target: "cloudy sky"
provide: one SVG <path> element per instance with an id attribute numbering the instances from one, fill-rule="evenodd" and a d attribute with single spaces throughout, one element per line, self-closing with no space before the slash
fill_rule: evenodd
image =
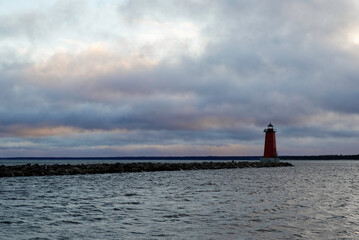
<path id="1" fill-rule="evenodd" d="M 223 0 L 219 1 L 201 0 L 33 0 L 0 0 L 0 157 L 30 156 L 144 156 L 207 155 L 263 155 L 264 129 L 270 121 L 278 129 L 277 137 L 279 155 L 336 154 L 359 154 L 359 3 L 355 0 L 271 0 Z"/>

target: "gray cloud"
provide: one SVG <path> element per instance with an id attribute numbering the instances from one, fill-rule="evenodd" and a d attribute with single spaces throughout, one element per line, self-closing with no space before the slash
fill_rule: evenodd
<path id="1" fill-rule="evenodd" d="M 6 15 L 0 16 L 0 35 L 2 39 L 15 39 L 23 37 L 30 39 L 33 42 L 40 42 L 54 34 L 59 34 L 62 30 L 62 33 L 72 26 L 77 25 L 84 15 L 87 5 L 81 0 L 71 1 L 65 0 L 67 1 L 57 1 L 52 7 L 45 9 L 37 8 L 35 7 L 31 9 L 21 9 L 18 11 L 12 12 Z"/>
<path id="2" fill-rule="evenodd" d="M 359 20 L 355 13 L 356 6 L 350 1 L 270 1 L 223 1 L 219 2 L 195 1 L 134 1 L 119 6 L 116 10 L 120 19 L 126 20 L 135 30 L 138 19 L 162 22 L 173 21 L 190 21 L 199 25 L 201 36 L 207 39 L 204 53 L 197 57 L 184 54 L 178 57 L 175 65 L 165 57 L 150 68 L 136 62 L 131 68 L 117 67 L 112 71 L 95 75 L 61 76 L 46 74 L 37 76 L 31 68 L 31 61 L 19 55 L 9 48 L 0 50 L 0 69 L 5 72 L 1 80 L 0 111 L 1 135 L 15 142 L 22 137 L 37 146 L 63 148 L 76 155 L 88 148 L 95 154 L 106 152 L 106 148 L 96 149 L 100 145 L 108 146 L 107 154 L 168 154 L 173 151 L 179 154 L 186 150 L 161 150 L 158 146 L 193 145 L 199 148 L 191 148 L 192 153 L 203 153 L 210 146 L 223 146 L 233 144 L 254 145 L 261 149 L 263 135 L 262 130 L 270 120 L 278 127 L 285 155 L 296 152 L 291 144 L 293 138 L 301 139 L 299 148 L 314 144 L 305 139 L 318 139 L 318 145 L 324 149 L 322 143 L 329 143 L 331 138 L 337 138 L 339 149 L 354 154 L 357 148 L 346 148 L 347 139 L 359 140 L 358 120 L 358 86 L 357 81 L 359 56 L 356 50 L 358 46 L 349 44 L 345 35 Z M 5 16 L 10 24 L 0 24 L 0 32 L 13 38 L 25 35 L 40 42 L 41 32 L 45 29 L 58 36 L 48 28 L 64 19 L 63 28 L 73 23 L 81 25 L 82 17 L 75 18 L 76 13 L 86 8 L 81 2 L 74 6 L 68 2 L 64 5 L 54 7 L 57 16 L 52 17 L 46 16 L 52 24 L 43 23 L 44 13 L 34 12 L 15 17 Z M 55 127 L 72 127 L 81 130 L 72 136 L 59 136 L 55 134 L 47 136 L 23 136 L 16 130 L 20 126 L 28 128 Z M 90 63 L 94 66 L 101 65 L 97 56 L 92 59 L 71 53 L 62 55 L 74 70 Z M 156 52 L 161 42 L 145 45 L 143 56 L 148 52 Z M 119 61 L 113 54 L 107 53 L 101 58 Z M 124 129 L 128 132 L 110 134 L 117 129 Z M 342 118 L 345 123 L 332 128 L 332 124 L 340 122 Z M 86 130 L 96 131 L 88 133 L 80 132 Z M 332 114 L 334 120 L 327 120 Z M 121 40 L 116 47 L 121 48 Z M 308 154 L 315 150 L 309 148 Z"/>

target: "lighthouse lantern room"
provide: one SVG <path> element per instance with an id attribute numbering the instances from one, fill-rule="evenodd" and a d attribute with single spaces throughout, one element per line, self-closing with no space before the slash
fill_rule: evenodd
<path id="1" fill-rule="evenodd" d="M 275 134 L 276 130 L 274 129 L 272 124 L 270 123 L 264 131 L 265 133 L 265 137 L 264 154 L 263 158 L 260 159 L 261 162 L 279 162 L 279 159 L 277 155 L 276 143 L 276 139 Z"/>

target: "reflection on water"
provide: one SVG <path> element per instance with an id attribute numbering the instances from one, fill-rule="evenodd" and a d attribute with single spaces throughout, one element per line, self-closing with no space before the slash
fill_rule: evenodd
<path id="1" fill-rule="evenodd" d="M 204 170 L 194 171 L 129 173 L 93 175 L 30 177 L 4 178 L 0 179 L 0 239 L 332 239 L 345 238 L 354 239 L 358 237 L 359 231 L 357 226 L 359 218 L 359 186 L 357 182 L 358 176 L 359 162 L 351 161 L 325 161 L 311 162 L 293 161 L 296 167 L 288 168 Z"/>

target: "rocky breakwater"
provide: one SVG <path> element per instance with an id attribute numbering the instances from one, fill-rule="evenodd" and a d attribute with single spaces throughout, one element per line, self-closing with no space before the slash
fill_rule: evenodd
<path id="1" fill-rule="evenodd" d="M 250 167 L 254 168 L 271 167 L 282 167 L 293 166 L 292 164 L 285 162 L 272 163 L 252 162 L 200 162 L 178 163 L 167 163 L 145 162 L 132 163 L 96 164 L 91 164 L 69 165 L 71 164 L 62 165 L 56 164 L 50 165 L 28 164 L 24 165 L 8 166 L 0 165 L 0 177 L 32 176 L 61 175 L 90 174 L 116 173 L 131 172 L 141 172 L 164 171 L 192 170 L 207 169 L 219 169 L 242 168 L 246 168 Z"/>

